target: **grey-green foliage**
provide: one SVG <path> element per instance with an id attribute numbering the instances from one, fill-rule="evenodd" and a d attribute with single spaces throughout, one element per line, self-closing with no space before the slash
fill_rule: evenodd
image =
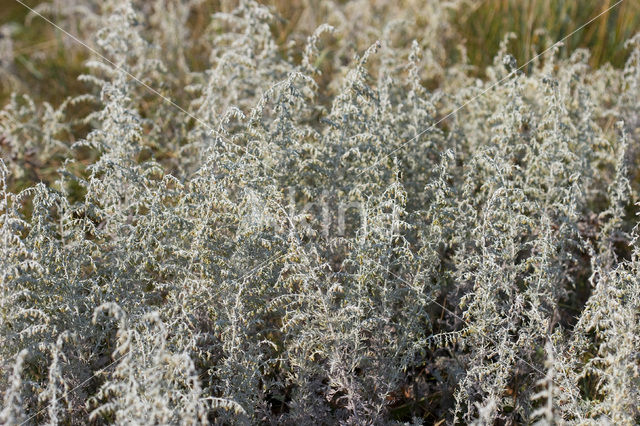
<path id="1" fill-rule="evenodd" d="M 634 207 L 637 197 L 639 35 L 629 41 L 630 57 L 625 69 L 589 69 L 585 50 L 564 59 L 549 51 L 526 74 L 516 69 L 504 43 L 485 80 L 472 78 L 463 50 L 459 62 L 436 54 L 450 36 L 443 7 L 427 2 L 435 17 L 424 28 L 399 8 L 387 4 L 391 21 L 383 25 L 358 7 L 321 2 L 332 10 L 329 22 L 303 41 L 296 35 L 286 49 L 271 34 L 276 18 L 268 8 L 249 0 L 214 14 L 202 40 L 194 42 L 185 26 L 198 1 L 161 0 L 150 3 L 113 0 L 102 4 L 71 2 L 57 12 L 63 24 L 81 17 L 80 31 L 111 62 L 88 61 L 87 93 L 56 106 L 34 104 L 27 95 L 14 95 L 0 114 L 3 159 L 0 163 L 0 340 L 2 423 L 227 424 L 332 424 L 457 423 L 637 423 L 640 419 L 640 310 L 639 257 Z M 18 191 L 12 189 L 45 167 L 58 167 L 57 180 Z M 358 53 L 342 35 L 360 31 L 380 38 Z M 191 69 L 189 54 L 204 44 L 208 63 L 205 70 Z M 91 111 L 80 117 L 72 108 L 89 104 Z M 331 70 L 332 83 L 322 82 L 321 71 Z M 132 74 L 159 93 L 131 79 Z"/>

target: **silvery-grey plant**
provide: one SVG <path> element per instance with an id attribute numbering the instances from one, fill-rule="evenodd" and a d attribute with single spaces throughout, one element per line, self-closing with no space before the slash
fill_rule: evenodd
<path id="1" fill-rule="evenodd" d="M 99 53 L 87 61 L 86 92 L 55 105 L 37 103 L 27 94 L 14 94 L 0 113 L 0 331 L 2 423 L 101 424 L 333 424 L 508 423 L 635 424 L 640 420 L 638 250 L 635 208 L 637 197 L 639 35 L 629 40 L 630 57 L 624 69 L 590 69 L 585 49 L 563 58 L 556 46 L 522 72 L 508 52 L 509 34 L 483 80 L 475 77 L 460 46 L 460 60 L 441 56 L 452 30 L 445 11 L 460 2 L 409 1 L 406 5 L 319 2 L 330 24 L 305 33 L 294 27 L 289 42 L 276 39 L 273 29 L 280 19 L 273 10 L 252 0 L 222 3 L 198 41 L 189 32 L 190 17 L 201 1 L 157 0 L 153 2 L 113 0 L 106 2 L 51 2 L 36 9 L 71 26 Z"/>

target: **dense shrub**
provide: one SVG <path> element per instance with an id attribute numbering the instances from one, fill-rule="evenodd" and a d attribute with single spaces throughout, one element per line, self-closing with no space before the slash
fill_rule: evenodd
<path id="1" fill-rule="evenodd" d="M 110 0 L 46 4 L 37 9 L 63 26 L 72 23 L 95 52 L 81 78 L 87 92 L 56 105 L 36 103 L 25 93 L 13 95 L 0 114 L 0 283 L 1 423 L 102 424 L 368 424 L 639 423 L 640 417 L 640 258 L 635 217 L 639 178 L 635 165 L 640 154 L 640 34 L 628 41 L 625 68 L 589 68 L 589 51 L 579 50 L 564 58 L 555 47 L 537 58 L 525 74 L 507 52 L 507 37 L 483 80 L 475 77 L 461 45 L 457 57 L 442 57 L 453 37 L 446 11 L 456 3 L 412 2 L 429 9 L 432 20 L 411 20 L 411 9 L 386 3 L 384 12 L 398 19 L 385 22 L 361 2 L 342 5 L 321 2 L 329 20 L 305 40 L 293 31 L 289 43 L 274 39 L 274 27 L 282 24 L 271 10 L 251 0 L 220 8 L 197 40 L 188 32 L 198 1 L 158 0 L 153 2 Z M 360 43 L 373 35 L 380 40 L 361 50 Z"/>

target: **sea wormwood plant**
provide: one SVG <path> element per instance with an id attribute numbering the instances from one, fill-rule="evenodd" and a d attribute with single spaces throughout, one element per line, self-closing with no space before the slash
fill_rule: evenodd
<path id="1" fill-rule="evenodd" d="M 477 79 L 461 45 L 457 57 L 442 57 L 453 31 L 445 12 L 460 2 L 410 1 L 405 8 L 383 1 L 373 6 L 389 15 L 388 23 L 358 3 L 319 2 L 330 24 L 304 34 L 293 27 L 283 42 L 273 32 L 282 20 L 273 10 L 254 1 L 223 2 L 194 39 L 188 30 L 201 1 L 154 0 L 48 3 L 36 9 L 71 25 L 96 49 L 81 79 L 87 90 L 56 105 L 37 102 L 27 93 L 13 95 L 0 113 L 0 355 L 0 420 L 5 424 L 277 424 L 446 424 L 592 423 L 637 424 L 640 420 L 640 342 L 637 221 L 638 178 L 640 35 L 630 39 L 625 68 L 589 68 L 589 52 L 581 49 L 564 58 L 557 47 L 543 54 L 523 73 L 506 47 L 513 36 L 507 34 L 492 65 Z M 408 16 L 423 6 L 441 19 Z M 6 72 L 12 52 L 5 45 L 0 64 Z M 351 44 L 350 35 L 365 34 Z"/>

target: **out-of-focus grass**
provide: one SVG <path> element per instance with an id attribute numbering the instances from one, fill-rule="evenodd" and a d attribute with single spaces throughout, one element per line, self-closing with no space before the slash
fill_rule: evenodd
<path id="1" fill-rule="evenodd" d="M 518 38 L 509 44 L 509 51 L 516 56 L 520 64 L 526 62 L 539 52 L 572 32 L 615 4 L 618 0 L 470 0 L 467 7 L 460 8 L 452 22 L 462 38 L 465 38 L 471 63 L 482 68 L 491 62 L 498 49 L 499 43 L 509 32 L 514 32 Z M 590 48 L 591 54 L 591 65 L 596 66 L 608 62 L 617 67 L 623 66 L 627 53 L 624 48 L 624 42 L 640 30 L 640 0 L 625 0 L 565 41 L 564 52 L 571 52 L 580 47 Z M 538 29 L 544 30 L 544 35 L 539 34 Z"/>
<path id="2" fill-rule="evenodd" d="M 14 60 L 10 70 L 17 82 L 17 86 L 3 85 L 0 94 L 0 106 L 5 104 L 11 90 L 22 93 L 27 93 L 35 99 L 58 103 L 68 96 L 81 93 L 85 87 L 77 81 L 77 76 L 85 70 L 83 63 L 88 56 L 87 52 L 78 48 L 69 49 L 63 42 L 64 35 L 57 31 L 48 23 L 37 17 L 27 18 L 29 12 L 27 8 L 14 0 L 0 0 L 0 25 L 11 24 L 11 36 L 13 43 Z M 30 7 L 35 7 L 43 0 L 21 0 Z"/>

